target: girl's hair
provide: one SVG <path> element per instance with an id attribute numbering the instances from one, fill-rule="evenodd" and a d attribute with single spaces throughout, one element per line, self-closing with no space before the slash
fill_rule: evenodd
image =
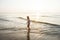
<path id="1" fill-rule="evenodd" d="M 29 19 L 29 16 L 27 16 L 27 19 Z"/>

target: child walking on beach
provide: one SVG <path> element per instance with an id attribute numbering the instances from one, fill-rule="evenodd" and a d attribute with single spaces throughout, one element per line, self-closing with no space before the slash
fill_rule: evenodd
<path id="1" fill-rule="evenodd" d="M 30 29 L 30 19 L 28 15 L 27 17 L 27 27 L 29 31 Z"/>

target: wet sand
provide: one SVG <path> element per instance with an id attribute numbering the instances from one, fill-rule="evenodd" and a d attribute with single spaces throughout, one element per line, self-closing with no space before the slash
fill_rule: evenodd
<path id="1" fill-rule="evenodd" d="M 43 33 L 38 31 L 39 30 L 30 30 L 30 32 L 29 32 L 26 30 L 3 30 L 1 31 L 0 32 L 0 40 L 60 40 L 60 38 L 58 36 L 54 35 L 47 35 Z"/>

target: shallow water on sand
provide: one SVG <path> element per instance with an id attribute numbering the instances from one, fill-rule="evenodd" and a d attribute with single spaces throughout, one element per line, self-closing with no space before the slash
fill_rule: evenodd
<path id="1" fill-rule="evenodd" d="M 21 19 L 18 19 L 22 22 L 16 21 L 18 22 L 11 20 L 13 21 L 9 20 L 11 21 L 4 20 L 0 20 L 0 40 L 60 40 L 60 25 L 46 24 L 41 23 L 31 22 L 30 29 L 31 27 L 30 31 L 28 31 L 26 25 L 26 21 L 25 21 Z M 16 20 L 16 19 L 15 18 L 15 20 Z M 18 24 L 17 25 L 17 23 L 18 23 Z"/>

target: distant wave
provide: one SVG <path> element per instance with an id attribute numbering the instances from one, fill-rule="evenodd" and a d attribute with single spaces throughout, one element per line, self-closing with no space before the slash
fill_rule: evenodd
<path id="1" fill-rule="evenodd" d="M 0 20 L 5 21 L 9 21 L 9 20 L 1 18 L 0 19 Z"/>
<path id="2" fill-rule="evenodd" d="M 51 23 L 45 22 L 37 21 L 33 20 L 29 20 L 32 22 L 39 23 L 50 25 L 56 26 L 60 26 L 60 25 Z M 12 20 L 8 20 L 6 19 L 0 18 L 0 20 L 4 21 L 8 21 L 13 22 Z M 22 17 L 16 17 L 23 20 L 27 20 L 26 21 L 28 20 Z"/>
<path id="3" fill-rule="evenodd" d="M 50 25 L 56 26 L 60 26 L 60 25 L 51 23 L 45 22 L 37 21 L 33 20 L 29 20 L 32 22 L 39 23 Z M 22 17 L 17 17 L 17 18 L 25 20 L 28 20 Z"/>

